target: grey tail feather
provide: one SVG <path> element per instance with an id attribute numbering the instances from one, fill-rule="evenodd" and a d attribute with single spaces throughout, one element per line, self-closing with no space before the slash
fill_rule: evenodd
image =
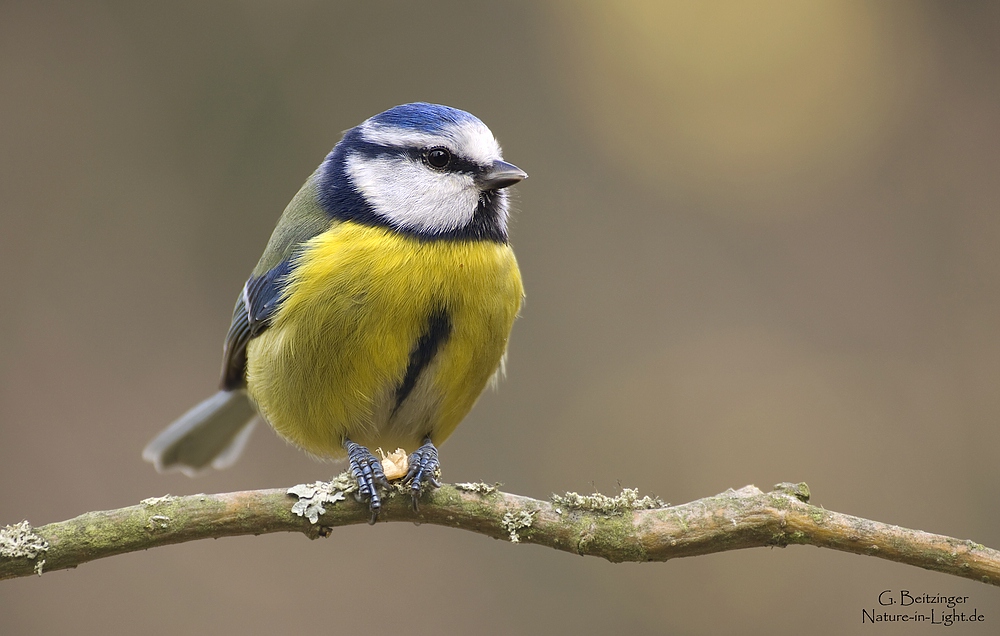
<path id="1" fill-rule="evenodd" d="M 143 458 L 154 464 L 158 471 L 179 470 L 189 476 L 194 476 L 211 466 L 217 469 L 225 468 L 235 462 L 247 442 L 256 422 L 257 414 L 249 398 L 243 390 L 233 391 L 220 391 L 192 408 L 155 437 L 143 450 Z"/>

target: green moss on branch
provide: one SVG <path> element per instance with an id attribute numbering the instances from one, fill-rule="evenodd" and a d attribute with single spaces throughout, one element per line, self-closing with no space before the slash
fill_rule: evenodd
<path id="1" fill-rule="evenodd" d="M 829 511 L 809 503 L 810 493 L 806 484 L 780 484 L 769 494 L 750 486 L 673 507 L 626 489 L 618 496 L 566 494 L 549 503 L 471 484 L 446 485 L 424 496 L 418 513 L 413 511 L 408 497 L 387 497 L 380 520 L 428 523 L 460 528 L 511 542 L 537 544 L 583 555 L 599 556 L 610 561 L 656 561 L 754 547 L 806 544 L 885 559 L 976 580 L 1000 586 L 1000 553 L 981 544 L 899 527 Z M 198 539 L 297 531 L 310 538 L 327 537 L 338 526 L 367 523 L 369 511 L 336 482 L 329 489 L 317 483 L 281 489 L 206 495 L 156 497 L 122 509 L 87 513 L 73 519 L 32 528 L 25 522 L 0 529 L 0 580 L 74 567 L 95 559 Z"/>

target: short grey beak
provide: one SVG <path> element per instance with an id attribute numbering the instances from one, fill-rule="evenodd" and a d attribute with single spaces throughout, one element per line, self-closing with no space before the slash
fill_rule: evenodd
<path id="1" fill-rule="evenodd" d="M 487 170 L 476 178 L 477 183 L 482 190 L 497 190 L 509 187 L 528 177 L 527 174 L 516 166 L 501 160 L 496 160 Z"/>

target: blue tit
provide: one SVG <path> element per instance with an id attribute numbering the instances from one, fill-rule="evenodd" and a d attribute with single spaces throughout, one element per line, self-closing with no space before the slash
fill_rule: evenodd
<path id="1" fill-rule="evenodd" d="M 379 489 L 388 486 L 381 464 L 369 448 L 402 448 L 411 452 L 407 477 L 415 505 L 423 487 L 438 486 L 438 448 L 468 413 L 487 384 L 502 369 L 509 335 L 524 294 L 519 270 L 508 239 L 508 188 L 528 175 L 502 158 L 500 147 L 488 127 L 468 112 L 440 105 L 413 102 L 387 110 L 348 130 L 286 207 L 260 259 L 238 297 L 224 348 L 221 390 L 183 415 L 149 443 L 142 455 L 160 470 L 178 469 L 190 475 L 210 466 L 222 468 L 236 460 L 259 413 L 285 440 L 318 458 L 347 458 L 362 497 L 368 501 L 374 522 L 382 505 Z"/>

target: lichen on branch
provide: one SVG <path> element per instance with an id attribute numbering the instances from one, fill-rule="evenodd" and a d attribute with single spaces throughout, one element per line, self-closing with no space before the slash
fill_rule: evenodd
<path id="1" fill-rule="evenodd" d="M 475 482 L 438 487 L 422 497 L 418 511 L 414 511 L 409 497 L 389 489 L 379 521 L 419 522 L 459 528 L 515 543 L 536 544 L 613 561 L 657 561 L 761 546 L 811 545 L 899 562 L 1000 586 L 1000 552 L 973 542 L 904 528 L 827 510 L 809 503 L 810 491 L 805 484 L 782 483 L 766 494 L 752 485 L 672 507 L 629 488 L 617 496 L 568 494 L 554 495 L 551 502 L 502 492 L 497 487 Z M 199 539 L 298 531 L 311 539 L 330 535 L 335 527 L 367 523 L 370 514 L 366 505 L 355 499 L 349 478 L 286 488 L 207 495 L 153 497 L 123 509 L 85 513 L 76 518 L 32 528 L 26 521 L 0 529 L 0 580 L 74 567 L 99 558 Z"/>

